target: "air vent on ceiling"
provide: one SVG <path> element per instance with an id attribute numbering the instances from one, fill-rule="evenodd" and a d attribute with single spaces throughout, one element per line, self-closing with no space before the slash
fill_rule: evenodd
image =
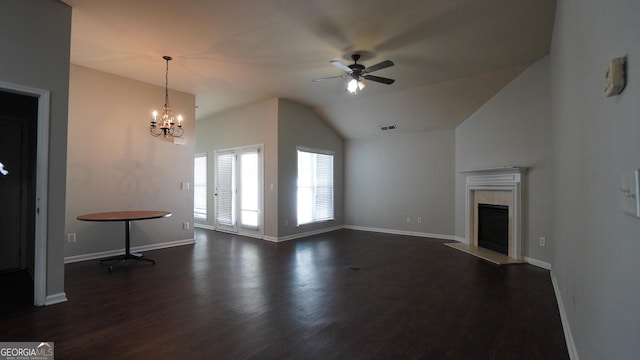
<path id="1" fill-rule="evenodd" d="M 391 130 L 397 130 L 397 128 L 398 128 L 396 124 L 391 124 L 393 125 L 385 125 L 380 127 L 380 129 L 384 131 Z"/>

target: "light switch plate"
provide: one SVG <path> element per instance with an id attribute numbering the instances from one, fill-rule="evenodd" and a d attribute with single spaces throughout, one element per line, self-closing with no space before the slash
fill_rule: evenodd
<path id="1" fill-rule="evenodd" d="M 623 211 L 627 214 L 635 217 L 640 219 L 640 207 L 639 186 L 638 182 L 640 175 L 640 170 L 635 170 L 626 173 L 623 175 L 621 191 L 623 194 Z"/>

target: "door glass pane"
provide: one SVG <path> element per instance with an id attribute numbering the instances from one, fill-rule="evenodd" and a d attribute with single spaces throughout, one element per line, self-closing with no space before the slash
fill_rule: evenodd
<path id="1" fill-rule="evenodd" d="M 297 220 L 298 224 L 303 224 L 313 222 L 313 154 L 306 152 L 298 151 L 298 161 L 297 206 Z"/>
<path id="2" fill-rule="evenodd" d="M 216 178 L 217 182 L 216 195 L 216 223 L 225 226 L 235 226 L 235 217 L 234 213 L 235 203 L 233 194 L 234 184 L 234 172 L 235 165 L 233 153 L 217 154 L 216 171 Z"/>
<path id="3" fill-rule="evenodd" d="M 207 219 L 207 155 L 197 155 L 194 160 L 194 217 L 197 219 Z"/>
<path id="4" fill-rule="evenodd" d="M 241 205 L 241 224 L 245 227 L 257 228 L 259 223 L 258 215 L 259 213 L 259 154 L 256 152 L 246 152 L 241 154 L 241 158 L 240 165 L 241 169 L 240 174 L 241 178 L 240 181 L 241 197 L 240 201 Z"/>

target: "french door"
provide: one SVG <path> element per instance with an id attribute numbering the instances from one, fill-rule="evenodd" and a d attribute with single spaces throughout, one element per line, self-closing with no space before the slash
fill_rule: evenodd
<path id="1" fill-rule="evenodd" d="M 263 203 L 263 168 L 262 145 L 215 151 L 215 228 L 218 230 L 256 236 L 263 236 L 263 217 L 262 213 Z"/>

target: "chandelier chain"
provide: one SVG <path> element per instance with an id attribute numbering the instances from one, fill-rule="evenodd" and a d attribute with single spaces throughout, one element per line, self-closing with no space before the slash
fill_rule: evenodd
<path id="1" fill-rule="evenodd" d="M 170 107 L 169 106 L 168 83 L 168 73 L 169 61 L 173 59 L 169 56 L 163 56 L 163 58 L 166 62 L 165 71 L 165 102 L 160 119 L 158 119 L 158 114 L 155 110 L 152 114 L 152 120 L 150 126 L 150 134 L 155 137 L 162 135 L 166 138 L 171 137 L 183 137 L 184 131 L 182 124 L 182 116 L 178 115 L 176 124 Z"/>
<path id="2" fill-rule="evenodd" d="M 164 58 L 166 61 L 165 83 L 165 106 L 168 106 L 168 68 L 169 60 L 171 60 L 171 58 L 169 57 L 164 57 Z"/>

